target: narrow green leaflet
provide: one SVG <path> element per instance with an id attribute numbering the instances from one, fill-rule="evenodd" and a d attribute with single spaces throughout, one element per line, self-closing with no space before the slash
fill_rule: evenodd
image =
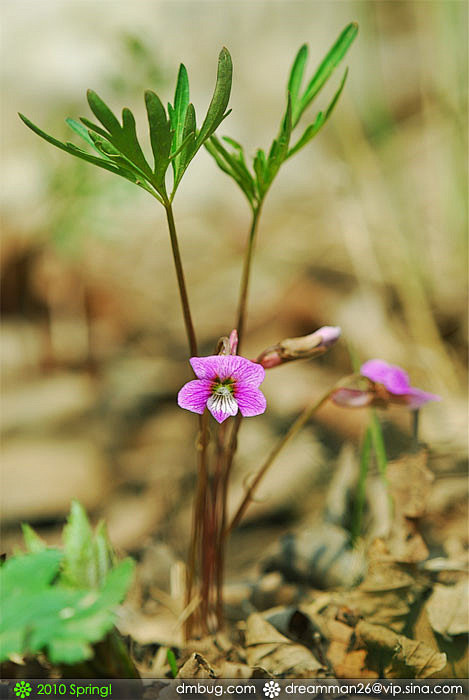
<path id="1" fill-rule="evenodd" d="M 314 123 L 308 126 L 303 134 L 296 144 L 289 150 L 287 157 L 288 158 L 298 151 L 310 141 L 317 134 L 327 121 L 332 113 L 343 89 L 348 75 L 348 68 L 344 74 L 343 78 L 339 87 L 332 100 L 327 108 L 325 113 L 319 112 Z"/>
<path id="2" fill-rule="evenodd" d="M 197 144 L 199 148 L 215 131 L 219 125 L 229 112 L 225 114 L 229 99 L 231 90 L 232 78 L 232 64 L 231 57 L 225 46 L 219 54 L 217 77 L 214 93 L 205 118 L 197 138 Z"/>
<path id="3" fill-rule="evenodd" d="M 301 84 L 308 55 L 308 48 L 305 43 L 299 50 L 295 58 L 290 74 L 288 84 L 288 91 L 291 96 L 292 104 L 295 105 L 298 97 Z"/>
<path id="4" fill-rule="evenodd" d="M 296 105 L 293 115 L 293 127 L 297 124 L 304 111 L 319 92 L 327 81 L 336 67 L 341 62 L 358 33 L 358 25 L 355 23 L 351 23 L 344 29 L 322 62 L 307 86 L 304 93 Z"/>
<path id="5" fill-rule="evenodd" d="M 69 143 L 65 144 L 44 132 L 23 115 L 19 114 L 23 122 L 33 131 L 42 138 L 56 147 L 102 168 L 115 173 L 135 183 L 136 179 L 134 175 L 131 171 L 125 170 L 115 165 L 107 159 L 99 158 L 88 153 Z"/>

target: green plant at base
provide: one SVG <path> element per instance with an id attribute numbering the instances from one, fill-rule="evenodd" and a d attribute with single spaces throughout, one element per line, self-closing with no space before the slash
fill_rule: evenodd
<path id="1" fill-rule="evenodd" d="M 0 662 L 10 658 L 12 654 L 23 655 L 44 652 L 53 664 L 74 664 L 93 657 L 92 644 L 102 639 L 114 627 L 116 607 L 123 601 L 132 579 L 135 563 L 129 558 L 116 563 L 102 525 L 93 533 L 82 507 L 74 501 L 68 524 L 64 532 L 64 551 L 48 547 L 29 526 L 23 526 L 27 553 L 18 552 L 4 563 L 0 570 L 0 584 L 4 605 L 4 612 L 0 628 Z"/>

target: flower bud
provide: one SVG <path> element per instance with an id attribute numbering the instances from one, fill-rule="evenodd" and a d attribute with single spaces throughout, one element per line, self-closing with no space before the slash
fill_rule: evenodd
<path id="1" fill-rule="evenodd" d="M 215 350 L 215 354 L 222 355 L 235 355 L 237 350 L 238 342 L 238 334 L 236 328 L 230 333 L 230 337 L 224 336 L 219 339 Z"/>
<path id="2" fill-rule="evenodd" d="M 268 348 L 260 354 L 256 361 L 261 364 L 264 368 L 271 368 L 290 361 L 298 359 L 304 359 L 317 356 L 324 353 L 331 346 L 335 343 L 340 336 L 341 332 L 340 327 L 335 327 L 325 326 L 310 334 L 302 337 L 284 339 L 274 346 Z"/>

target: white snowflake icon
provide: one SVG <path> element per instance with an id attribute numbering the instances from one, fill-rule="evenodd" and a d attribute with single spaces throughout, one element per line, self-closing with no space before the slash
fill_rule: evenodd
<path id="1" fill-rule="evenodd" d="M 263 687 L 263 691 L 266 696 L 272 700 L 280 695 L 280 691 L 281 689 L 278 683 L 272 680 L 265 683 Z"/>

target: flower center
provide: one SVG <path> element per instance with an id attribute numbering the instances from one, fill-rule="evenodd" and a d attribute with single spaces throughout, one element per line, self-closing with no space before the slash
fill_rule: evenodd
<path id="1" fill-rule="evenodd" d="M 232 379 L 221 380 L 217 378 L 214 382 L 212 388 L 212 394 L 220 396 L 231 396 L 234 392 L 234 383 Z"/>

